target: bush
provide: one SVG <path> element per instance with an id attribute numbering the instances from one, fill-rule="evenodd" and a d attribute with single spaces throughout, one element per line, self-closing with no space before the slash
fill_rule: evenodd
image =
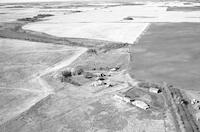
<path id="1" fill-rule="evenodd" d="M 39 15 L 32 17 L 22 18 L 16 19 L 19 21 L 31 22 L 35 22 L 43 20 L 40 18 L 50 17 L 51 16 L 55 16 L 51 14 L 37 14 Z"/>
<path id="2" fill-rule="evenodd" d="M 83 68 L 79 67 L 76 67 L 74 72 L 76 72 L 73 74 L 78 75 L 84 74 L 82 73 L 84 72 Z"/>
<path id="3" fill-rule="evenodd" d="M 89 49 L 88 48 L 87 53 L 92 54 L 97 54 L 97 50 L 95 49 Z"/>
<path id="4" fill-rule="evenodd" d="M 42 18 L 46 17 L 55 16 L 51 14 L 38 14 L 38 15 L 34 17 L 38 18 Z"/>
<path id="5" fill-rule="evenodd" d="M 66 71 L 68 70 L 62 72 L 62 76 L 66 78 L 73 76 L 72 75 L 71 71 Z"/>
<path id="6" fill-rule="evenodd" d="M 125 20 L 135 20 L 131 17 L 127 17 L 125 18 L 123 19 Z"/>
<path id="7" fill-rule="evenodd" d="M 73 78 L 66 78 L 62 77 L 61 80 L 61 82 L 66 82 L 76 86 L 81 86 L 81 84 L 80 84 L 72 79 Z"/>

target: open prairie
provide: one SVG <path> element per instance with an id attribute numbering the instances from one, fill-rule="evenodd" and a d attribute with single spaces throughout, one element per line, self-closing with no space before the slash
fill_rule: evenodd
<path id="1" fill-rule="evenodd" d="M 199 2 L 163 1 L 158 0 L 150 1 L 114 1 L 85 2 L 62 2 L 14 3 L 0 4 L 0 117 L 0 132 L 198 132 L 200 127 L 197 116 L 200 112 L 190 103 L 194 98 L 198 101 L 199 95 L 195 93 L 198 89 L 199 81 L 199 67 L 200 17 Z M 189 92 L 191 89 L 196 91 Z"/>
<path id="2" fill-rule="evenodd" d="M 38 76 L 41 76 L 49 72 L 53 72 L 58 69 L 64 67 L 59 63 L 66 60 L 69 60 L 69 64 L 71 63 L 70 60 L 72 58 L 82 49 L 77 47 L 76 49 L 66 46 L 57 45 L 40 43 L 24 41 L 15 40 L 7 39 L 0 39 L 0 78 L 1 102 L 0 115 L 1 123 L 7 120 L 18 113 L 23 112 L 23 110 L 28 108 L 36 103 L 42 96 L 46 96 L 52 89 L 48 89 L 35 80 Z"/>

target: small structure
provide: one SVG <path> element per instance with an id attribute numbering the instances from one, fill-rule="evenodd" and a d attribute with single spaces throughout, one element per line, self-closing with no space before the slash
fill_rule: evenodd
<path id="1" fill-rule="evenodd" d="M 151 87 L 149 88 L 149 92 L 154 93 L 160 93 L 162 91 L 160 89 Z"/>
<path id="2" fill-rule="evenodd" d="M 130 103 L 131 101 L 129 97 L 125 97 L 125 96 L 121 94 L 117 94 L 113 96 L 115 97 L 114 98 L 118 99 L 119 100 L 123 101 L 127 103 Z"/>
<path id="3" fill-rule="evenodd" d="M 110 69 L 110 71 L 116 71 L 120 69 L 120 67 L 118 66 L 115 67 Z"/>
<path id="4" fill-rule="evenodd" d="M 193 107 L 197 110 L 200 110 L 200 105 L 198 104 L 197 104 Z"/>
<path id="5" fill-rule="evenodd" d="M 142 101 L 139 100 L 135 100 L 131 102 L 132 104 L 133 105 L 138 107 L 144 110 L 145 110 L 149 109 L 149 105 Z"/>
<path id="6" fill-rule="evenodd" d="M 96 81 L 101 80 L 105 80 L 105 78 L 103 77 L 96 77 L 95 79 Z"/>
<path id="7" fill-rule="evenodd" d="M 107 76 L 103 73 L 95 73 L 93 74 L 97 77 L 104 77 Z"/>
<path id="8" fill-rule="evenodd" d="M 192 99 L 191 101 L 191 105 L 192 103 L 193 105 L 199 103 L 199 101 L 195 99 Z"/>
<path id="9" fill-rule="evenodd" d="M 199 121 L 200 121 L 200 112 L 196 113 L 196 120 Z"/>
<path id="10" fill-rule="evenodd" d="M 133 18 L 129 16 L 130 17 L 125 17 L 124 20 L 135 20 Z"/>
<path id="11" fill-rule="evenodd" d="M 110 83 L 106 83 L 106 87 L 112 87 L 114 86 Z"/>
<path id="12" fill-rule="evenodd" d="M 67 75 L 65 74 L 71 74 L 71 76 L 75 76 L 76 75 L 76 71 L 75 68 L 71 68 L 70 67 L 66 68 L 63 72 L 63 74 Z"/>
<path id="13" fill-rule="evenodd" d="M 117 84 L 111 81 L 112 80 L 107 80 L 106 83 L 106 87 L 112 87 Z"/>
<path id="14" fill-rule="evenodd" d="M 105 83 L 103 81 L 99 80 L 94 82 L 93 81 L 92 86 L 94 86 L 95 87 L 105 85 Z"/>
<path id="15" fill-rule="evenodd" d="M 76 71 L 75 68 L 70 68 L 70 71 L 73 76 L 76 75 Z"/>

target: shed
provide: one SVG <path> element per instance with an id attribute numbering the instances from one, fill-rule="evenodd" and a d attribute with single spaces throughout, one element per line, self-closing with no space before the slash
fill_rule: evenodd
<path id="1" fill-rule="evenodd" d="M 200 121 L 200 112 L 197 112 L 196 115 L 196 120 L 199 121 Z"/>
<path id="2" fill-rule="evenodd" d="M 94 82 L 93 81 L 92 86 L 98 87 L 96 86 L 99 86 L 106 84 L 102 81 L 100 80 L 99 80 Z"/>
<path id="3" fill-rule="evenodd" d="M 116 83 L 112 82 L 114 81 L 108 80 L 106 82 L 106 86 L 108 87 L 112 87 L 116 85 Z"/>
<path id="4" fill-rule="evenodd" d="M 110 71 L 116 71 L 120 69 L 120 67 L 118 66 L 111 68 Z"/>
<path id="5" fill-rule="evenodd" d="M 133 105 L 145 110 L 149 109 L 149 105 L 142 101 L 138 100 L 133 100 L 135 101 L 131 102 Z"/>
<path id="6" fill-rule="evenodd" d="M 126 17 L 122 20 L 135 20 L 131 17 Z"/>
<path id="7" fill-rule="evenodd" d="M 97 77 L 94 79 L 98 81 L 98 80 L 102 80 L 100 81 L 104 80 L 106 79 L 103 77 Z"/>
<path id="8" fill-rule="evenodd" d="M 119 100 L 123 101 L 127 103 L 131 103 L 130 102 L 131 99 L 128 97 L 126 97 L 122 94 L 117 94 L 113 96 L 115 97 L 114 98 L 118 99 Z"/>
<path id="9" fill-rule="evenodd" d="M 160 89 L 151 87 L 149 88 L 149 92 L 154 93 L 160 93 L 161 92 Z"/>
<path id="10" fill-rule="evenodd" d="M 193 105 L 199 103 L 199 101 L 195 99 L 192 99 L 191 101 L 191 105 L 192 103 Z"/>
<path id="11" fill-rule="evenodd" d="M 103 73 L 94 73 L 95 76 L 100 77 L 104 77 L 107 76 Z"/>

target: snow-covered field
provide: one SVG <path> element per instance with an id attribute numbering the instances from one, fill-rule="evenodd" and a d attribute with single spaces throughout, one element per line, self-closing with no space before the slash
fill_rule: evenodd
<path id="1" fill-rule="evenodd" d="M 167 6 L 185 6 L 183 7 L 190 6 L 199 5 L 198 3 L 196 4 L 185 5 L 180 2 L 174 3 L 147 3 L 144 5 L 137 5 L 119 6 L 104 8 L 95 9 L 82 12 L 65 15 L 57 15 L 53 17 L 47 21 L 39 22 L 26 25 L 22 28 L 26 29 L 33 30 L 46 33 L 57 36 L 66 37 L 82 38 L 97 39 L 112 41 L 133 43 L 136 39 L 145 29 L 149 23 L 154 22 L 200 22 L 200 11 L 188 12 L 166 11 Z M 127 17 L 132 17 L 134 20 L 123 20 Z"/>
<path id="2" fill-rule="evenodd" d="M 83 38 L 95 39 L 112 41 L 115 42 L 125 42 L 132 43 L 136 40 L 138 36 L 148 25 L 148 23 L 101 23 L 79 23 L 61 24 L 54 23 L 50 24 L 36 24 L 25 26 L 25 29 L 29 29 L 33 30 L 47 33 L 53 35 L 63 37 Z"/>

